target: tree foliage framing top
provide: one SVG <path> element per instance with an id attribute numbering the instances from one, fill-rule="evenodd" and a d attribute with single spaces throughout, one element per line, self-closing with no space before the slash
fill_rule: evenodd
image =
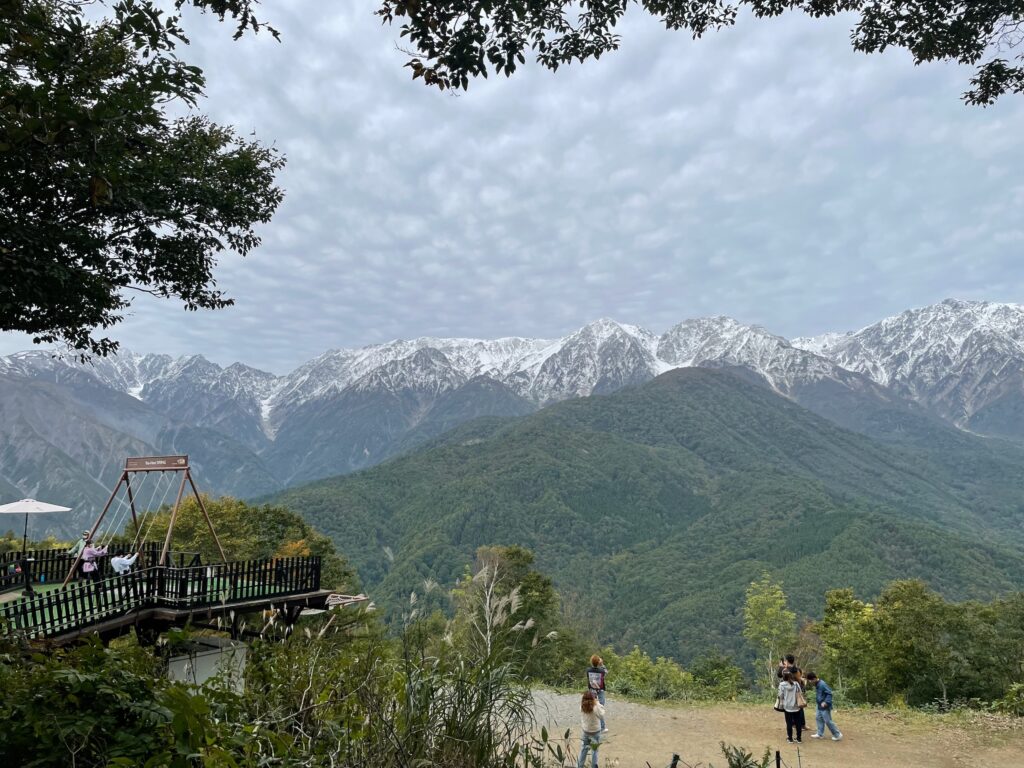
<path id="1" fill-rule="evenodd" d="M 277 152 L 192 112 L 174 120 L 167 110 L 173 104 L 194 108 L 204 89 L 203 73 L 180 59 L 174 50 L 188 42 L 177 15 L 162 13 L 151 0 L 0 0 L 0 329 L 31 333 L 37 343 L 63 342 L 82 356 L 108 354 L 118 346 L 111 339 L 94 337 L 95 330 L 119 323 L 134 291 L 181 300 L 188 310 L 225 307 L 232 301 L 217 290 L 213 274 L 217 255 L 228 250 L 244 255 L 261 243 L 252 226 L 269 220 L 283 197 L 273 178 L 284 162 Z M 191 5 L 236 22 L 236 37 L 248 30 L 276 32 L 254 18 L 251 0 L 191 0 Z M 89 5 L 102 7 L 104 14 L 84 14 Z"/>
<path id="2" fill-rule="evenodd" d="M 167 116 L 169 103 L 195 107 L 204 86 L 202 71 L 177 57 L 175 48 L 188 43 L 177 12 L 186 4 L 234 23 L 236 39 L 247 32 L 279 33 L 253 14 L 259 0 L 173 0 L 165 14 L 154 0 L 0 0 L 0 329 L 31 333 L 37 343 L 63 342 L 83 355 L 112 353 L 117 343 L 93 334 L 122 320 L 132 290 L 181 300 L 187 309 L 220 308 L 232 302 L 217 289 L 213 274 L 217 255 L 228 249 L 244 255 L 261 243 L 253 225 L 269 221 L 283 197 L 273 178 L 284 162 L 279 153 L 196 114 L 176 120 Z M 964 100 L 970 104 L 990 105 L 1005 93 L 1024 93 L 1024 0 L 382 0 L 376 12 L 387 23 L 401 22 L 401 36 L 409 43 L 412 76 L 440 89 L 468 88 L 470 78 L 495 72 L 512 75 L 530 54 L 549 69 L 598 57 L 619 47 L 615 27 L 632 4 L 660 18 L 668 29 L 689 31 L 694 38 L 735 23 L 742 9 L 759 18 L 799 11 L 816 18 L 854 13 L 853 47 L 868 53 L 895 47 L 907 49 L 917 63 L 946 60 L 976 67 Z M 107 12 L 99 21 L 89 21 L 83 9 L 92 5 Z"/>
<path id="3" fill-rule="evenodd" d="M 411 45 L 409 66 L 414 76 L 437 88 L 468 88 L 470 78 L 493 72 L 511 76 L 530 54 L 552 71 L 565 64 L 586 61 L 617 49 L 621 40 L 614 30 L 630 6 L 637 5 L 660 19 L 667 29 L 688 31 L 696 39 L 711 31 L 734 25 L 742 8 L 759 18 L 779 16 L 786 12 L 799 11 L 818 19 L 850 12 L 860 16 L 851 33 L 853 48 L 870 54 L 894 47 L 908 49 L 917 64 L 945 59 L 977 67 L 963 100 L 974 105 L 992 105 L 1003 93 L 1024 93 L 1024 53 L 1019 52 L 1024 38 L 1024 0 L 383 0 L 377 12 L 388 24 L 401 19 L 401 34 Z"/>

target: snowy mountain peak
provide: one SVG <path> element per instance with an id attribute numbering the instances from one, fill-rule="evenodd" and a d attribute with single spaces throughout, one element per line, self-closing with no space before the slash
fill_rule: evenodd
<path id="1" fill-rule="evenodd" d="M 967 426 L 981 418 L 998 421 L 1013 417 L 1008 413 L 1000 416 L 984 415 L 985 410 L 1001 403 L 1008 407 L 1013 391 L 1020 391 L 1024 380 L 1024 307 L 1015 304 L 947 299 L 934 305 L 908 310 L 851 333 L 837 336 L 821 344 L 822 352 L 843 368 L 865 374 L 880 384 L 894 389 L 926 405 L 960 426 Z"/>
<path id="2" fill-rule="evenodd" d="M 791 345 L 796 348 L 805 350 L 821 356 L 828 357 L 831 350 L 847 339 L 854 332 L 828 332 L 817 336 L 807 337 L 799 337 L 795 338 L 791 341 Z"/>
<path id="3" fill-rule="evenodd" d="M 356 381 L 351 387 L 356 391 L 383 390 L 395 393 L 407 390 L 437 394 L 454 389 L 464 383 L 466 378 L 455 370 L 443 352 L 431 347 L 425 347 L 416 350 L 405 357 L 390 361 L 374 369 Z"/>
<path id="4" fill-rule="evenodd" d="M 759 326 L 745 325 L 727 317 L 711 317 L 686 320 L 667 331 L 659 340 L 657 351 L 659 358 L 676 367 L 682 367 L 698 365 L 709 360 L 720 360 L 738 364 L 760 358 L 780 347 L 790 347 L 789 343 L 783 338 L 772 334 Z"/>
<path id="5" fill-rule="evenodd" d="M 588 324 L 569 336 L 585 337 L 600 343 L 618 335 L 623 335 L 645 340 L 654 335 L 649 331 L 636 325 L 624 324 L 610 318 L 601 318 Z"/>

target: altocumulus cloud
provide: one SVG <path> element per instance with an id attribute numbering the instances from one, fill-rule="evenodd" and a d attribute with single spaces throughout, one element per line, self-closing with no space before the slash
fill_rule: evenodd
<path id="1" fill-rule="evenodd" d="M 205 69 L 210 83 L 202 111 L 280 148 L 290 160 L 280 180 L 288 195 L 275 220 L 263 229 L 264 246 L 246 259 L 224 257 L 217 275 L 238 305 L 218 313 L 184 313 L 174 304 L 140 299 L 116 334 L 129 349 L 203 354 L 224 363 L 237 360 L 281 373 L 326 349 L 421 335 L 558 335 L 603 315 L 661 330 L 686 317 L 721 312 L 790 335 L 861 326 L 886 314 L 950 296 L 1021 300 L 1024 276 L 1019 257 L 1024 239 L 1019 213 L 1024 194 L 1024 100 L 1009 98 L 985 111 L 959 103 L 969 72 L 947 64 L 917 67 L 901 52 L 866 57 L 849 49 L 850 20 L 750 20 L 696 42 L 634 12 L 621 29 L 623 49 L 601 60 L 551 73 L 530 64 L 513 78 L 473 82 L 467 94 L 442 94 L 410 81 L 395 29 L 380 26 L 370 4 L 320 3 L 267 4 L 263 12 L 284 34 L 281 44 L 264 35 L 231 42 L 229 28 L 201 15 L 190 19 L 192 46 L 185 54 Z M 0 352 L 26 347 L 24 337 L 0 336 Z"/>

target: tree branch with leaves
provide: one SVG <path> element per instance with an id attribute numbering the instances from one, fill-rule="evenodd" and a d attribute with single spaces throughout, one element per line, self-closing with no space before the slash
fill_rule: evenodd
<path id="1" fill-rule="evenodd" d="M 29 333 L 40 343 L 62 342 L 83 356 L 113 352 L 117 343 L 94 333 L 120 322 L 131 303 L 130 290 L 180 300 L 187 310 L 226 308 L 233 301 L 216 288 L 214 272 L 218 256 L 227 251 L 245 255 L 261 244 L 253 226 L 269 221 L 283 197 L 273 178 L 285 163 L 280 153 L 197 114 L 172 119 L 170 105 L 194 109 L 205 86 L 202 71 L 178 58 L 177 49 L 189 43 L 178 16 L 162 12 L 150 0 L 124 0 L 86 4 L 61 0 L 0 0 L 0 329 Z M 250 0 L 196 0 L 193 5 L 238 22 L 236 33 L 267 28 L 253 16 Z M 84 5 L 106 6 L 107 14 L 95 21 L 85 16 Z"/>
<path id="2" fill-rule="evenodd" d="M 1020 0 L 760 0 L 422 0 L 384 0 L 376 13 L 387 23 L 399 23 L 401 35 L 411 48 L 409 66 L 414 78 L 441 89 L 467 88 L 471 79 L 493 73 L 511 76 L 530 57 L 551 70 L 576 62 L 581 63 L 617 50 L 622 40 L 616 29 L 629 9 L 637 6 L 660 20 L 668 30 L 688 32 L 694 39 L 736 24 L 742 10 L 759 20 L 797 11 L 818 19 L 849 14 L 856 18 L 850 37 L 855 50 L 873 54 L 893 47 L 908 50 L 916 64 L 937 61 L 951 61 L 976 67 L 963 100 L 970 104 L 990 105 L 1005 93 L 1024 93 L 1024 2 Z"/>
<path id="3" fill-rule="evenodd" d="M 771 575 L 765 572 L 759 580 L 751 583 L 746 591 L 743 635 L 757 651 L 761 668 L 762 680 L 767 690 L 774 689 L 776 680 L 776 663 L 792 646 L 796 640 L 795 613 L 787 609 L 787 600 L 781 584 L 772 580 Z"/>

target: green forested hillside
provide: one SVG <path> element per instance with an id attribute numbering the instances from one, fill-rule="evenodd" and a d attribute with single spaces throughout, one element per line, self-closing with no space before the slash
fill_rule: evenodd
<path id="1" fill-rule="evenodd" d="M 990 442 L 969 438 L 954 445 L 939 464 L 927 452 L 880 443 L 843 429 L 729 372 L 685 368 L 616 394 L 569 401 L 514 421 L 489 420 L 464 426 L 414 453 L 361 473 L 290 490 L 276 497 L 333 537 L 379 602 L 395 606 L 427 578 L 451 583 L 481 544 L 519 544 L 536 551 L 538 567 L 553 575 L 562 593 L 593 621 L 601 638 L 624 647 L 638 643 L 650 652 L 688 660 L 711 645 L 738 652 L 744 587 L 766 569 L 782 578 L 793 605 L 807 616 L 819 613 L 826 588 L 850 586 L 868 596 L 892 578 L 921 577 L 950 597 L 984 597 L 1024 584 L 1024 555 L 1020 530 L 1024 460 Z"/>

